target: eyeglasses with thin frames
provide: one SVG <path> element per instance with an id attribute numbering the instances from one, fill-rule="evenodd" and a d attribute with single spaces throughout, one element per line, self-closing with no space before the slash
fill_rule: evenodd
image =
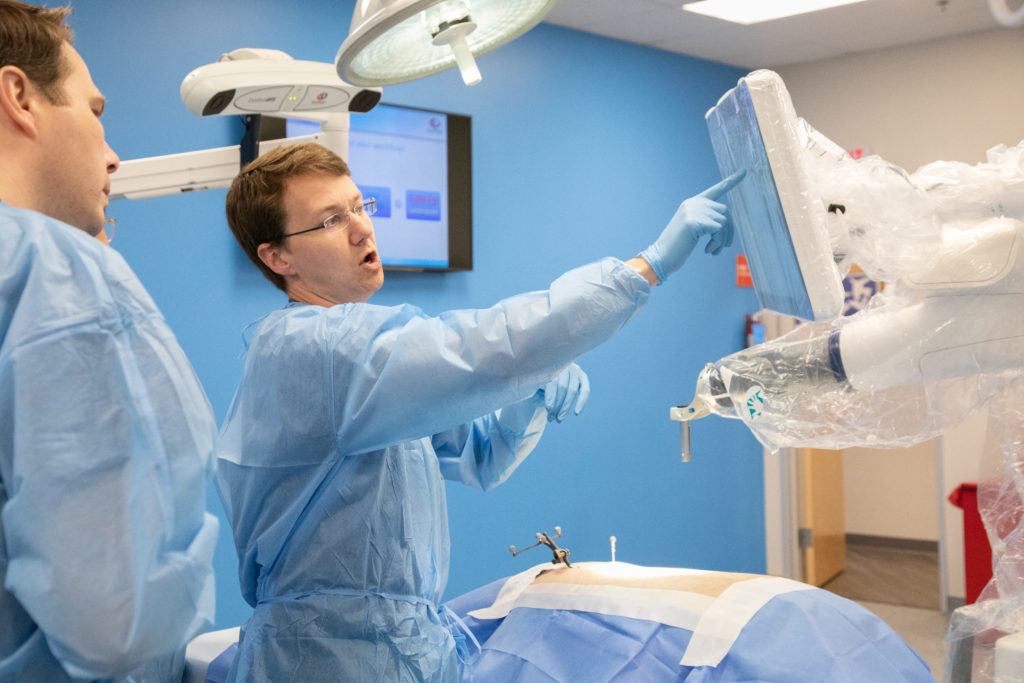
<path id="1" fill-rule="evenodd" d="M 112 243 L 116 234 L 117 222 L 116 218 L 107 215 L 104 220 L 104 227 L 102 231 L 106 238 L 107 244 Z"/>
<path id="2" fill-rule="evenodd" d="M 369 198 L 357 203 L 352 209 L 330 215 L 320 224 L 313 227 L 282 235 L 281 240 L 291 237 L 323 229 L 332 232 L 347 229 L 353 216 L 373 216 L 376 212 L 376 198 Z"/>

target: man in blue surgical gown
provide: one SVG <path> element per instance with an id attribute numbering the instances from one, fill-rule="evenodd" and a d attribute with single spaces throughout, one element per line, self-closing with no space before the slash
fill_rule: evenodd
<path id="1" fill-rule="evenodd" d="M 172 680 L 179 650 L 213 618 L 212 556 L 217 530 L 216 519 L 204 513 L 206 481 L 213 464 L 215 422 L 193 371 L 149 296 L 121 257 L 96 238 L 103 229 L 110 174 L 118 168 L 118 158 L 107 145 L 99 118 L 105 105 L 63 22 L 68 10 L 46 10 L 7 0 L 0 0 L 0 585 L 0 681 L 53 682 L 76 679 Z"/>
<path id="2" fill-rule="evenodd" d="M 371 224 L 372 201 L 364 200 L 340 157 L 316 145 L 284 147 L 255 160 L 236 178 L 228 195 L 228 222 L 244 250 L 268 278 L 289 296 L 289 305 L 264 317 L 252 330 L 242 380 L 223 428 L 217 482 L 235 535 L 244 597 L 256 610 L 245 627 L 231 680 L 456 681 L 466 641 L 450 613 L 437 607 L 448 576 L 449 544 L 444 478 L 486 490 L 503 482 L 534 447 L 549 418 L 563 419 L 586 400 L 586 380 L 572 360 L 614 334 L 645 303 L 651 287 L 681 265 L 702 235 L 711 235 L 707 250 L 717 252 L 732 241 L 726 207 L 713 199 L 740 180 L 737 176 L 684 203 L 656 243 L 629 262 L 609 258 L 567 273 L 545 290 L 509 298 L 488 309 L 452 311 L 433 318 L 410 306 L 384 307 L 365 303 L 382 286 L 383 274 Z"/>

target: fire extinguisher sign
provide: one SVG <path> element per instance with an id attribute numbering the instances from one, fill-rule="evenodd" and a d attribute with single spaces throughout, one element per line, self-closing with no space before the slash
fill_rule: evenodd
<path id="1" fill-rule="evenodd" d="M 753 288 L 753 282 L 747 259 L 743 253 L 736 256 L 736 286 L 742 288 Z"/>

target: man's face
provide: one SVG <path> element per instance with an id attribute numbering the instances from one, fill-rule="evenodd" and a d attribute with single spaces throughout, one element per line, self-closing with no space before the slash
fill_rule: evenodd
<path id="1" fill-rule="evenodd" d="M 367 215 L 351 213 L 345 229 L 317 230 L 284 239 L 280 245 L 294 271 L 292 278 L 295 285 L 333 304 L 365 302 L 383 285 L 383 269 L 377 251 L 372 223 Z M 344 214 L 362 201 L 362 194 L 349 176 L 301 175 L 287 180 L 283 199 L 286 219 L 285 233 L 289 234 L 321 224 L 332 214 Z"/>
<path id="2" fill-rule="evenodd" d="M 65 42 L 62 54 L 71 68 L 63 84 L 65 104 L 44 103 L 41 108 L 40 139 L 43 148 L 48 186 L 45 193 L 47 206 L 41 208 L 44 213 L 96 236 L 104 226 L 104 209 L 109 202 L 110 174 L 117 170 L 120 160 L 106 142 L 100 118 L 106 102 L 93 82 L 84 61 L 74 48 Z"/>

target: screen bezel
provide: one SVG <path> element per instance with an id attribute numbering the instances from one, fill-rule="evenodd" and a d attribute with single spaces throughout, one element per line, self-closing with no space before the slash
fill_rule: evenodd
<path id="1" fill-rule="evenodd" d="M 384 265 L 385 270 L 436 272 L 472 271 L 473 266 L 472 204 L 472 118 L 467 115 L 382 102 L 378 105 L 445 116 L 447 120 L 448 209 L 448 265 L 444 267 Z M 263 116 L 259 128 L 259 141 L 286 138 L 286 118 Z"/>

